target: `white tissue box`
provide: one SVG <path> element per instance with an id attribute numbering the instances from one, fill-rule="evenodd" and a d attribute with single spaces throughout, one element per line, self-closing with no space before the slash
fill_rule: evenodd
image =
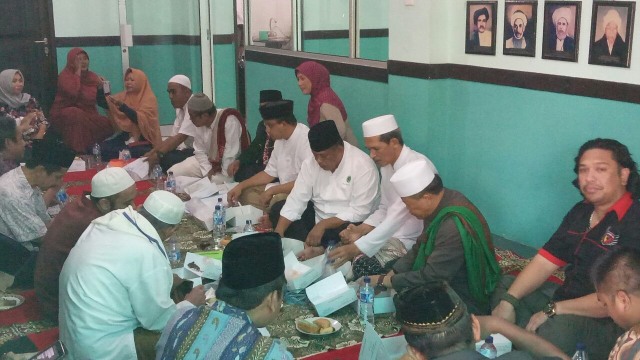
<path id="1" fill-rule="evenodd" d="M 319 316 L 326 316 L 348 305 L 356 300 L 356 294 L 354 290 L 347 285 L 344 276 L 341 272 L 338 272 L 306 288 L 306 293 L 308 298 L 313 305 Z"/>
<path id="2" fill-rule="evenodd" d="M 230 207 L 226 209 L 226 219 L 227 225 L 232 227 L 239 226 L 244 226 L 247 220 L 251 220 L 253 224 L 257 224 L 260 218 L 263 214 L 263 211 L 254 207 L 250 205 L 243 205 L 245 206 Z"/>
<path id="3" fill-rule="evenodd" d="M 285 277 L 287 280 L 287 288 L 290 290 L 295 290 L 304 289 L 318 279 L 322 274 L 325 256 L 319 256 L 303 262 L 298 261 L 295 254 L 293 252 L 289 252 L 284 258 L 285 268 Z"/>

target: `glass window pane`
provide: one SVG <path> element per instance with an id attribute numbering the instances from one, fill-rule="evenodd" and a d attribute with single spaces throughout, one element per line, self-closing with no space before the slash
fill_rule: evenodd
<path id="1" fill-rule="evenodd" d="M 357 6 L 359 17 L 358 21 L 359 25 L 360 47 L 359 58 L 384 61 L 388 60 L 389 43 L 388 42 L 388 0 L 358 0 Z"/>
<path id="2" fill-rule="evenodd" d="M 249 41 L 250 45 L 262 46 L 292 50 L 292 17 L 291 0 L 250 0 L 249 5 L 250 28 Z"/>
<path id="3" fill-rule="evenodd" d="M 349 0 L 302 0 L 302 51 L 309 52 L 342 56 L 349 56 Z"/>

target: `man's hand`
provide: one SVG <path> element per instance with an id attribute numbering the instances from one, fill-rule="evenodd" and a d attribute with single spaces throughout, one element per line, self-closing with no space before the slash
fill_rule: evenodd
<path id="1" fill-rule="evenodd" d="M 348 261 L 352 260 L 361 253 L 357 246 L 354 244 L 348 244 L 339 247 L 333 250 L 329 254 L 329 259 L 333 261 L 333 267 L 337 268 L 341 266 Z"/>
<path id="2" fill-rule="evenodd" d="M 340 232 L 339 236 L 340 236 L 342 243 L 346 244 L 350 244 L 354 242 L 360 238 L 363 234 L 360 227 L 353 224 L 349 224 L 346 229 Z"/>
<path id="3" fill-rule="evenodd" d="M 548 320 L 548 317 L 544 312 L 540 311 L 532 316 L 529 321 L 525 329 L 528 331 L 535 333 L 538 328 L 545 322 Z"/>
<path id="4" fill-rule="evenodd" d="M 158 153 L 155 149 L 151 149 L 151 150 L 144 154 L 143 157 L 143 161 L 145 161 L 149 163 L 149 167 L 152 168 L 159 163 L 159 160 Z"/>
<path id="5" fill-rule="evenodd" d="M 513 305 L 506 301 L 503 300 L 493 309 L 492 314 L 493 315 L 501 318 L 512 323 L 515 323 L 516 319 L 515 309 L 514 309 Z"/>
<path id="6" fill-rule="evenodd" d="M 185 296 L 185 300 L 190 302 L 194 305 L 196 306 L 203 305 L 205 302 L 205 294 L 203 285 L 199 285 L 195 287 L 194 287 L 191 292 L 190 292 Z"/>
<path id="7" fill-rule="evenodd" d="M 238 170 L 240 166 L 240 161 L 238 160 L 234 160 L 228 167 L 227 171 L 228 175 L 228 176 L 232 177 L 235 176 L 235 175 Z"/>
<path id="8" fill-rule="evenodd" d="M 238 184 L 227 193 L 227 203 L 233 206 L 236 205 L 241 194 L 243 190 L 241 186 Z"/>
<path id="9" fill-rule="evenodd" d="M 274 188 L 269 188 L 271 189 L 265 190 L 261 195 L 260 193 L 259 200 L 260 204 L 264 206 L 266 209 L 270 204 L 271 200 L 272 200 L 274 195 L 271 190 Z"/>
<path id="10" fill-rule="evenodd" d="M 305 241 L 305 244 L 309 246 L 319 246 L 321 243 L 322 237 L 324 234 L 325 230 L 323 226 L 320 226 L 320 224 L 316 224 L 309 233 Z"/>

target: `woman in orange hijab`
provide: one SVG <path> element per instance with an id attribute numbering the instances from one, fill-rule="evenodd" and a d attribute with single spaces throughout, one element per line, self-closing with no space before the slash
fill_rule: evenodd
<path id="1" fill-rule="evenodd" d="M 151 88 L 146 75 L 141 70 L 130 68 L 125 73 L 124 83 L 125 91 L 107 97 L 109 105 L 109 116 L 116 130 L 122 132 L 117 136 L 108 140 L 103 144 L 102 155 L 105 160 L 117 158 L 119 151 L 125 148 L 129 148 L 133 157 L 139 157 L 160 143 L 161 139 L 158 115 L 158 106 L 156 97 Z"/>

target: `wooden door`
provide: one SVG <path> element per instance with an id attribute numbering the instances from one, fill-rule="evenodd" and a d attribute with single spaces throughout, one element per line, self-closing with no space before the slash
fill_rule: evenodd
<path id="1" fill-rule="evenodd" d="M 23 73 L 25 80 L 24 92 L 28 93 L 37 99 L 47 114 L 55 95 L 57 75 L 57 68 L 54 41 L 53 12 L 52 0 L 2 0 L 2 5 L 0 9 L 0 70 L 9 69 L 18 69 Z"/>

